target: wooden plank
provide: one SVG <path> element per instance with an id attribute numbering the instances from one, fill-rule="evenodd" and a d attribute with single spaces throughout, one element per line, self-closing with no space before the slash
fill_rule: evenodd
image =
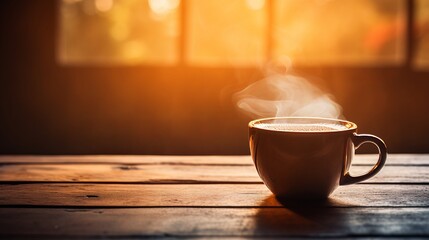
<path id="1" fill-rule="evenodd" d="M 157 164 L 162 165 L 166 164 L 183 165 L 253 165 L 251 157 L 247 155 L 245 156 L 161 156 L 139 155 L 84 155 L 72 156 L 62 155 L 56 156 L 20 155 L 12 155 L 10 156 L 4 155 L 0 157 L 0 164 L 15 163 L 58 163 L 71 164 L 75 163 L 92 164 L 98 163 L 103 164 Z M 389 154 L 388 156 L 387 165 L 429 165 L 429 154 Z M 371 154 L 360 154 L 355 156 L 354 164 L 362 164 L 366 165 L 373 164 L 378 156 Z"/>
<path id="2" fill-rule="evenodd" d="M 167 237 L 182 236 L 186 237 L 199 236 L 207 236 L 218 237 L 222 236 L 291 237 L 353 237 L 402 236 L 429 236 L 429 209 L 425 208 L 331 208 L 298 207 L 294 208 L 172 208 L 86 209 L 0 208 L 0 236 L 54 236 L 135 237 Z"/>
<path id="3" fill-rule="evenodd" d="M 386 163 L 387 166 L 392 165 L 402 165 L 406 166 L 415 165 L 429 165 L 429 154 L 388 154 L 387 160 Z M 359 155 L 355 155 L 355 157 L 353 160 L 353 164 L 364 165 L 373 165 L 377 160 L 377 155 L 371 154 L 357 154 Z"/>
<path id="4" fill-rule="evenodd" d="M 62 206 L 93 207 L 148 207 L 185 206 L 240 207 L 279 207 L 283 206 L 263 184 L 229 184 L 197 185 L 193 184 L 153 185 L 96 184 L 20 184 L 18 185 L 0 185 L 0 205 L 17 206 Z M 330 207 L 355 207 L 359 206 L 374 207 L 386 206 L 393 207 L 429 207 L 429 185 L 357 185 L 343 186 L 337 189 L 331 197 L 325 202 L 314 203 L 314 205 Z M 289 205 L 295 203 L 286 201 L 282 204 Z"/>
<path id="5" fill-rule="evenodd" d="M 260 183 L 261 181 L 254 167 L 252 166 L 211 166 L 201 165 L 197 166 L 183 165 L 138 165 L 84 164 L 46 164 L 42 165 L 34 164 L 23 164 L 15 165 L 0 165 L 0 182 L 12 181 L 19 182 L 87 182 L 114 183 L 118 182 L 127 183 L 236 183 L 240 182 L 247 183 Z M 386 166 L 378 175 L 366 181 L 366 183 L 429 183 L 429 166 Z M 357 172 L 364 172 L 370 169 L 370 166 L 353 166 L 352 173 Z"/>
<path id="6" fill-rule="evenodd" d="M 135 166 L 123 165 L 97 164 L 93 165 L 87 164 L 73 164 L 71 165 L 57 164 L 35 165 L 29 164 L 23 165 L 3 165 L 0 169 L 0 181 L 35 181 L 54 182 L 58 181 L 71 182 L 124 182 L 147 183 L 160 183 L 171 182 L 175 183 L 196 182 L 232 182 L 236 181 L 251 182 L 261 182 L 253 166 L 235 166 L 231 167 L 219 166 L 207 166 L 171 165 L 160 166 L 158 165 L 133 165 Z"/>
<path id="7" fill-rule="evenodd" d="M 183 156 L 141 155 L 78 155 L 74 156 L 70 155 L 40 156 L 36 155 L 17 155 L 7 156 L 0 156 L 0 164 L 3 163 L 66 163 L 71 164 L 78 163 L 87 164 L 85 163 L 93 164 L 97 163 L 104 164 L 119 164 L 160 165 L 168 164 L 177 165 L 249 165 L 253 165 L 252 159 L 249 155 L 241 156 Z"/>

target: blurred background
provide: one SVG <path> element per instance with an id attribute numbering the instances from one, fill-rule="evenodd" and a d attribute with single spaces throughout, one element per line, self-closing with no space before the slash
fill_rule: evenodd
<path id="1" fill-rule="evenodd" d="M 360 133 L 372 133 L 384 139 L 391 153 L 429 153 L 429 4 L 428 0 L 141 0 L 46 0 L 42 1 L 6 0 L 1 2 L 0 145 L 0 154 L 248 154 L 247 123 L 252 119 L 237 109 L 234 94 L 254 82 L 264 78 L 266 63 L 281 60 L 286 56 L 292 59 L 295 71 L 328 94 L 342 106 L 345 118 L 358 124 Z"/>

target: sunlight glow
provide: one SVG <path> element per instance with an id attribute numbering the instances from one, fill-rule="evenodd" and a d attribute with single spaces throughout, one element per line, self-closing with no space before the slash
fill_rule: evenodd
<path id="1" fill-rule="evenodd" d="M 102 12 L 106 12 L 110 10 L 113 6 L 113 0 L 95 0 L 95 6 L 98 11 Z"/>
<path id="2" fill-rule="evenodd" d="M 403 0 L 270 0 L 110 0 L 61 0 L 60 10 L 59 47 L 59 60 L 66 63 L 81 63 L 168 64 L 182 62 L 192 65 L 254 65 L 260 65 L 267 61 L 281 60 L 282 56 L 289 56 L 297 65 L 334 64 L 370 64 L 381 63 L 397 64 L 403 62 L 406 22 L 405 5 Z M 427 65 L 429 44 L 427 44 L 428 0 L 416 1 L 416 19 L 419 44 L 416 44 L 416 64 Z"/>
<path id="3" fill-rule="evenodd" d="M 416 68 L 423 69 L 427 69 L 429 66 L 429 1 L 425 0 L 418 0 L 416 3 L 416 20 L 415 25 L 414 38 L 416 49 L 414 64 Z"/>
<path id="4" fill-rule="evenodd" d="M 246 3 L 249 8 L 253 10 L 260 10 L 264 8 L 265 4 L 265 0 L 246 0 Z"/>
<path id="5" fill-rule="evenodd" d="M 162 1 L 152 1 L 152 9 L 147 0 L 63 0 L 60 6 L 60 22 L 58 47 L 59 51 L 59 62 L 67 64 L 128 64 L 132 65 L 139 64 L 171 64 L 177 62 L 178 58 L 179 18 L 178 0 Z M 162 15 L 155 14 L 153 9 L 166 14 Z"/>
<path id="6" fill-rule="evenodd" d="M 63 0 L 63 3 L 69 4 L 73 4 L 83 1 L 81 0 Z"/>
<path id="7" fill-rule="evenodd" d="M 179 6 L 180 0 L 148 0 L 148 3 L 150 8 L 153 13 L 160 15 L 165 15 L 170 13 L 174 10 Z"/>

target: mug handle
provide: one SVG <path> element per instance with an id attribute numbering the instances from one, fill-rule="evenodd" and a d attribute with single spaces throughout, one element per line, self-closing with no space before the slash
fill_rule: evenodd
<path id="1" fill-rule="evenodd" d="M 382 168 L 386 162 L 387 154 L 387 148 L 383 140 L 373 135 L 365 134 L 358 134 L 354 133 L 352 139 L 353 144 L 355 145 L 355 149 L 359 148 L 362 144 L 367 143 L 371 143 L 377 146 L 379 153 L 379 157 L 377 162 L 369 172 L 363 175 L 354 177 L 350 175 L 348 171 L 342 177 L 340 181 L 340 185 L 347 185 L 352 184 L 366 180 L 372 177 L 378 173 Z"/>

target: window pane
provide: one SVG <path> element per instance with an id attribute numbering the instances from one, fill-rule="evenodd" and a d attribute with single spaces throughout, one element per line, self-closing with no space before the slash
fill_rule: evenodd
<path id="1" fill-rule="evenodd" d="M 298 0 L 274 0 L 275 13 L 274 20 L 274 41 L 273 45 L 275 57 L 289 56 L 295 61 L 306 64 L 330 63 L 335 64 L 350 64 L 394 63 L 398 63 L 404 60 L 403 48 L 404 43 L 405 9 L 404 1 L 396 0 L 308 0 L 304 1 Z"/>
<path id="2" fill-rule="evenodd" d="M 178 58 L 178 39 L 179 35 L 178 22 L 180 0 L 165 0 L 161 1 L 153 0 L 146 1 L 138 0 L 123 0 L 119 1 L 107 0 L 62 0 L 60 6 L 59 50 L 58 54 L 59 60 L 63 63 L 123 63 L 127 64 L 146 63 L 175 63 Z"/>
<path id="3" fill-rule="evenodd" d="M 266 5 L 264 0 L 189 0 L 187 6 L 188 13 L 186 25 L 187 29 L 186 58 L 187 62 L 194 64 L 201 64 L 208 65 L 212 64 L 219 65 L 231 64 L 235 65 L 259 63 L 265 59 L 266 47 Z"/>
<path id="4" fill-rule="evenodd" d="M 415 45 L 416 49 L 415 56 L 415 66 L 422 68 L 429 68 L 429 0 L 418 0 L 416 3 L 416 12 L 415 35 L 415 41 L 416 39 Z"/>

